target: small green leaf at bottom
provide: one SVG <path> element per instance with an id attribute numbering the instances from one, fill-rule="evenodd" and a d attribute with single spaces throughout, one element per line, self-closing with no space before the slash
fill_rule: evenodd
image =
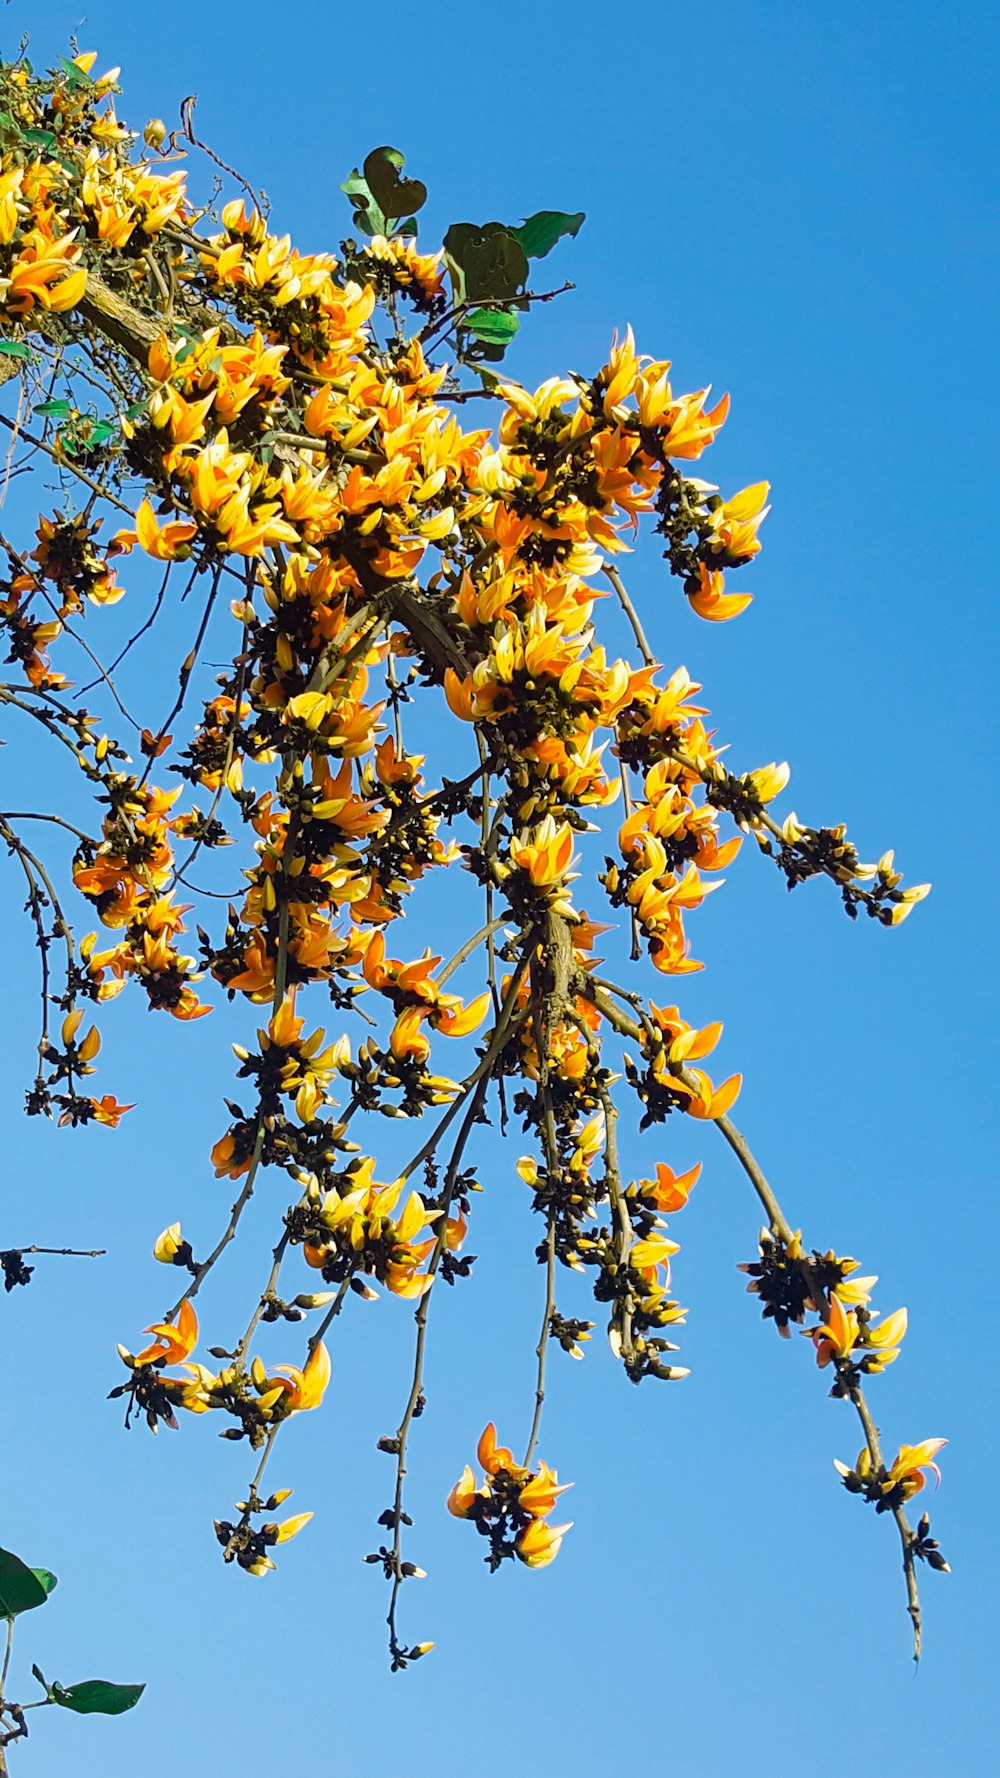
<path id="1" fill-rule="evenodd" d="M 99 1680 L 88 1680 L 66 1688 L 53 1681 L 50 1689 L 50 1696 L 53 1703 L 79 1714 L 92 1714 L 119 1715 L 133 1708 L 141 1696 L 145 1688 L 144 1684 L 132 1685 L 121 1685 Z"/>

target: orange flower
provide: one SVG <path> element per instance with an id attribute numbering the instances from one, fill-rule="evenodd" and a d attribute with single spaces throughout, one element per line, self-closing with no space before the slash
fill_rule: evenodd
<path id="1" fill-rule="evenodd" d="M 540 1460 L 538 1473 L 520 1488 L 518 1499 L 519 1507 L 536 1519 L 544 1517 L 551 1511 L 559 1495 L 569 1489 L 573 1484 L 558 1484 L 557 1472 Z"/>
<path id="2" fill-rule="evenodd" d="M 511 1471 L 516 1469 L 512 1452 L 506 1448 L 497 1446 L 495 1425 L 491 1421 L 484 1430 L 477 1445 L 477 1457 L 482 1467 L 488 1475 L 496 1475 L 501 1468 Z"/>
<path id="3" fill-rule="evenodd" d="M 431 1043 L 420 1028 L 425 1009 L 418 1007 L 408 1007 L 399 1015 L 390 1033 L 389 1046 L 393 1055 L 400 1059 L 423 1063 L 431 1054 Z"/>
<path id="4" fill-rule="evenodd" d="M 941 1438 L 925 1440 L 912 1447 L 903 1444 L 888 1470 L 882 1486 L 887 1493 L 891 1488 L 900 1487 L 904 1501 L 922 1490 L 926 1481 L 924 1469 L 934 1472 L 939 1486 L 941 1480 L 940 1471 L 933 1459 L 948 1441 Z"/>
<path id="5" fill-rule="evenodd" d="M 284 1392 L 283 1407 L 286 1413 L 313 1409 L 321 1402 L 331 1376 L 331 1365 L 329 1355 L 324 1344 L 320 1341 L 312 1350 L 303 1370 L 292 1366 L 276 1366 L 277 1375 L 267 1379 Z"/>
<path id="6" fill-rule="evenodd" d="M 232 1131 L 227 1131 L 213 1146 L 210 1157 L 217 1178 L 228 1177 L 235 1180 L 250 1169 L 251 1158 L 249 1153 L 241 1158 L 236 1159 L 236 1140 Z"/>
<path id="7" fill-rule="evenodd" d="M 692 610 L 701 617 L 709 621 L 727 621 L 739 615 L 752 601 L 752 594 L 724 594 L 724 574 L 717 570 L 711 570 L 703 563 L 699 563 L 700 585 L 696 592 L 687 594 Z"/>
<path id="8" fill-rule="evenodd" d="M 827 1322 L 810 1331 L 816 1350 L 818 1366 L 823 1369 L 835 1358 L 848 1359 L 854 1350 L 858 1337 L 858 1319 L 853 1311 L 845 1309 L 838 1296 L 834 1294 L 830 1299 L 829 1317 Z"/>
<path id="9" fill-rule="evenodd" d="M 117 1129 L 122 1116 L 135 1107 L 134 1103 L 126 1105 L 118 1103 L 112 1095 L 105 1095 L 99 1100 L 91 1098 L 90 1103 L 93 1108 L 93 1120 L 110 1128 Z"/>
<path id="10" fill-rule="evenodd" d="M 471 1469 L 467 1464 L 462 1475 L 450 1492 L 447 1499 L 447 1509 L 454 1516 L 467 1519 L 471 1514 L 473 1503 L 477 1494 L 474 1476 Z"/>
<path id="11" fill-rule="evenodd" d="M 704 1120 L 717 1120 L 726 1114 L 738 1097 L 742 1083 L 742 1074 L 736 1074 L 730 1077 L 719 1088 L 714 1088 L 708 1077 L 701 1070 L 691 1070 L 690 1074 L 697 1083 L 697 1088 L 684 1106 L 685 1111 L 691 1116 Z"/>
<path id="12" fill-rule="evenodd" d="M 146 553 L 155 559 L 165 561 L 183 559 L 191 554 L 188 546 L 197 533 L 197 525 L 189 521 L 168 521 L 162 527 L 158 524 L 150 501 L 146 497 L 141 503 L 136 514 L 136 529 L 119 531 L 112 540 L 111 551 L 130 553 L 137 541 Z"/>
<path id="13" fill-rule="evenodd" d="M 180 1306 L 176 1325 L 168 1323 L 154 1324 L 144 1330 L 157 1336 L 156 1341 L 135 1356 L 136 1365 L 150 1364 L 161 1365 L 174 1364 L 188 1359 L 197 1342 L 198 1332 L 198 1320 L 189 1299 L 185 1299 Z"/>
<path id="14" fill-rule="evenodd" d="M 655 1163 L 656 1181 L 640 1180 L 635 1188 L 637 1193 L 657 1209 L 666 1214 L 677 1212 L 686 1206 L 688 1198 L 702 1171 L 701 1162 L 687 1172 L 678 1176 L 664 1163 Z"/>

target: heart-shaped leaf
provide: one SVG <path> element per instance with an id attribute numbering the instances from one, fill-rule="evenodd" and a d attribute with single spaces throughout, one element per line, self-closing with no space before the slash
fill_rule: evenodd
<path id="1" fill-rule="evenodd" d="M 523 225 L 510 231 L 518 241 L 529 258 L 541 258 L 546 256 L 561 238 L 577 234 L 585 219 L 583 212 L 569 214 L 559 212 L 541 211 L 528 218 Z"/>
<path id="2" fill-rule="evenodd" d="M 370 193 L 388 221 L 408 217 L 423 207 L 427 199 L 427 190 L 421 181 L 400 177 L 406 159 L 399 150 L 386 146 L 373 149 L 365 159 L 363 171 Z"/>
<path id="3" fill-rule="evenodd" d="M 493 222 L 480 226 L 464 223 L 451 225 L 444 238 L 444 247 L 457 302 L 511 301 L 521 293 L 528 278 L 528 262 L 523 248 L 512 231 L 503 224 Z"/>
<path id="4" fill-rule="evenodd" d="M 0 1548 L 0 1618 L 12 1618 L 26 1611 L 44 1604 L 51 1587 L 44 1584 L 39 1576 L 11 1552 Z"/>
<path id="5" fill-rule="evenodd" d="M 134 1707 L 145 1689 L 144 1684 L 132 1685 L 120 1685 L 100 1680 L 88 1680 L 66 1688 L 54 1681 L 49 1689 L 52 1702 L 78 1714 L 93 1714 L 120 1715 Z"/>

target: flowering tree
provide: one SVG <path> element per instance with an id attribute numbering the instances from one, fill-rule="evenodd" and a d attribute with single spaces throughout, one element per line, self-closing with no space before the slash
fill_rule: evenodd
<path id="1" fill-rule="evenodd" d="M 863 865 L 844 831 L 772 814 L 789 767 L 729 768 L 689 674 L 656 661 L 617 564 L 647 514 L 694 615 L 728 622 L 750 602 L 724 580 L 757 554 L 767 483 L 725 497 L 689 472 L 725 423 L 728 401 L 674 392 L 668 363 L 640 358 L 629 331 L 593 375 L 554 376 L 531 394 L 506 377 L 501 361 L 533 304 L 560 294 L 533 288 L 534 269 L 584 218 L 545 211 L 519 225 L 454 223 L 436 254 L 416 250 L 417 216 L 427 196 L 395 148 L 376 148 L 345 182 L 355 233 L 333 254 L 302 254 L 271 228 L 265 203 L 197 139 L 190 102 L 176 132 L 153 120 L 140 143 L 115 116 L 116 71 L 96 79 L 90 53 L 37 76 L 24 58 L 0 68 L 0 371 L 9 395 L 7 474 L 56 465 L 63 495 L 28 538 L 7 539 L 0 607 L 12 677 L 0 686 L 3 709 L 73 758 L 94 812 L 86 826 L 53 809 L 0 811 L 0 834 L 22 878 L 41 971 L 41 1036 L 28 1113 L 114 1128 L 132 1107 L 90 1090 L 101 1039 L 90 1013 L 128 988 L 185 1023 L 209 1014 L 213 991 L 248 1007 L 234 1098 L 210 1161 L 236 1195 L 211 1251 L 196 1254 L 175 1222 L 153 1249 L 184 1286 L 111 1392 L 151 1427 L 209 1413 L 256 1455 L 243 1500 L 215 1526 L 225 1560 L 258 1577 L 311 1514 L 274 1519 L 289 1491 L 263 1482 L 281 1427 L 321 1403 L 330 1374 L 328 1342 L 350 1296 L 407 1298 L 415 1307 L 416 1353 L 396 1432 L 380 1441 L 396 1470 L 380 1546 L 368 1556 L 389 1582 L 389 1658 L 398 1670 L 430 1648 L 402 1633 L 398 1595 L 418 1569 L 405 1551 L 404 1483 L 435 1285 L 467 1278 L 478 1129 L 491 1120 L 527 1133 L 515 1171 L 534 1196 L 542 1283 L 536 1383 L 522 1455 L 498 1443 L 492 1423 L 446 1504 L 484 1538 L 489 1566 L 551 1563 L 569 1526 L 551 1521 L 566 1485 L 538 1454 L 550 1347 L 581 1360 L 594 1323 L 559 1309 L 562 1268 L 588 1277 L 613 1350 L 630 1381 L 683 1379 L 674 1336 L 686 1313 L 671 1293 L 672 1233 L 701 1169 L 630 1180 L 619 1162 L 618 1118 L 637 1112 L 643 1130 L 681 1116 L 715 1128 L 738 1159 L 765 1220 L 748 1287 L 783 1337 L 798 1325 L 860 1424 L 862 1451 L 842 1481 L 896 1525 L 918 1654 L 917 1562 L 945 1568 L 925 1514 L 914 1527 L 906 1512 L 944 1440 L 928 1439 L 884 1455 L 864 1387 L 898 1356 L 907 1311 L 878 1316 L 856 1261 L 810 1245 L 791 1223 L 731 1115 L 741 1081 L 705 1072 L 722 1026 L 692 1027 L 670 999 L 670 980 L 696 970 L 685 927 L 748 835 L 789 886 L 825 875 L 848 913 L 897 926 L 927 889 L 903 887 L 891 854 Z M 249 1279 L 245 1325 L 226 1347 L 200 1352 L 196 1301 L 230 1252 L 264 1169 L 288 1182 L 267 1276 Z M 408 956 L 398 921 L 464 869 L 483 909 L 451 956 Z M 154 629 L 159 648 L 177 639 L 179 690 L 168 715 L 131 715 L 114 681 L 119 660 Z M 95 634 L 143 554 L 160 567 L 154 607 L 113 662 Z M 224 909 L 191 885 L 196 861 L 239 845 L 246 889 Z M 588 875 L 587 904 L 602 898 L 630 933 L 632 965 L 618 982 L 593 954 L 603 926 L 578 899 Z M 307 1324 L 299 1360 L 269 1369 L 253 1349 L 262 1322 Z M 413 1155 L 392 1180 L 379 1179 L 379 1118 L 414 1122 Z M 594 606 L 613 593 L 634 635 L 635 660 L 608 659 Z M 449 722 L 448 758 L 435 766 L 406 742 L 425 705 Z M 213 685 L 202 657 L 207 631 L 229 605 L 229 661 Z M 183 157 L 192 146 L 222 175 L 206 202 L 188 196 Z M 41 821 L 68 832 L 73 853 L 65 884 L 35 839 Z M 29 1280 L 21 1249 L 2 1254 L 8 1290 Z M 452 1079 L 447 1041 L 476 1035 L 464 1065 Z M 462 967 L 479 971 L 470 996 L 448 986 Z M 195 904 L 198 956 L 182 948 Z"/>

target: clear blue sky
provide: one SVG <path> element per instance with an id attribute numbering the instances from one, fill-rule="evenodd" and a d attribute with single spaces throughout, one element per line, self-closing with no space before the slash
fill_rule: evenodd
<path id="1" fill-rule="evenodd" d="M 848 821 L 864 857 L 893 845 L 910 881 L 934 880 L 934 895 L 899 932 L 849 925 L 826 883 L 786 896 L 775 873 L 747 855 L 691 927 L 707 971 L 681 991 L 690 1012 L 726 1019 L 724 1060 L 747 1076 L 738 1114 L 796 1224 L 881 1275 L 880 1306 L 910 1306 L 903 1357 L 871 1390 L 887 1444 L 948 1435 L 934 1518 L 954 1575 L 922 1574 L 928 1650 L 914 1678 L 893 1530 L 838 1488 L 830 1460 L 858 1450 L 850 1410 L 828 1400 L 805 1341 L 784 1345 L 761 1323 L 734 1267 L 754 1252 L 756 1206 L 711 1129 L 669 1130 L 669 1157 L 706 1170 L 676 1233 L 687 1383 L 631 1389 L 597 1339 L 585 1366 L 554 1362 L 541 1452 L 572 1480 L 574 1531 L 549 1571 L 486 1573 L 476 1538 L 442 1509 L 486 1417 L 522 1438 L 540 1299 L 525 1193 L 506 1158 L 487 1148 L 473 1283 L 436 1306 L 426 1415 L 413 1436 L 413 1552 L 430 1576 L 404 1596 L 408 1632 L 438 1641 L 432 1657 L 393 1680 L 384 1669 L 384 1584 L 362 1563 L 391 1479 L 374 1440 L 397 1423 L 411 1339 L 407 1308 L 388 1299 L 339 1328 L 327 1408 L 290 1429 L 272 1470 L 317 1517 L 264 1583 L 222 1569 L 209 1522 L 243 1492 L 245 1458 L 194 1420 L 176 1436 L 125 1435 L 105 1391 L 119 1379 L 114 1347 L 163 1310 L 165 1274 L 147 1257 L 153 1236 L 176 1216 L 203 1246 L 230 1202 L 206 1163 L 229 1086 L 224 1038 L 240 1029 L 240 1008 L 184 1030 L 119 1001 L 103 1016 L 105 1087 L 142 1103 L 118 1131 L 59 1132 L 19 1116 L 34 1041 L 33 958 L 26 937 L 6 982 L 0 1104 L 8 1177 L 0 1241 L 111 1246 L 105 1262 L 41 1261 L 33 1287 L 0 1301 L 4 1345 L 3 1542 L 60 1573 L 60 1592 L 18 1639 L 48 1674 L 150 1681 L 140 1708 L 119 1723 L 46 1713 L 11 1765 L 28 1776 L 325 1771 L 359 1778 L 404 1764 L 409 1778 L 501 1778 L 523 1767 L 588 1778 L 633 1760 L 668 1778 L 764 1778 L 792 1763 L 829 1778 L 847 1765 L 985 1772 L 996 1747 L 995 1143 L 989 1133 L 996 812 L 988 722 L 995 670 L 996 150 L 986 111 L 996 72 L 997 29 L 982 3 L 784 0 L 502 7 L 233 3 L 150 6 L 48 3 L 3 10 L 3 50 L 32 22 L 36 62 L 63 52 L 69 31 L 124 70 L 123 117 L 136 126 L 196 90 L 200 132 L 270 194 L 275 224 L 312 249 L 334 245 L 347 221 L 337 184 L 372 145 L 396 142 L 431 190 L 426 235 L 458 218 L 514 220 L 539 208 L 586 209 L 585 230 L 551 262 L 578 290 L 533 317 L 512 368 L 523 380 L 602 363 L 613 328 L 632 322 L 642 351 L 673 358 L 681 386 L 730 388 L 734 413 L 705 470 L 729 489 L 766 476 L 774 488 L 748 616 L 718 629 L 690 617 L 649 542 L 628 572 L 658 647 L 698 677 L 740 769 L 788 757 L 791 807 L 812 822 Z M 207 1338 L 228 1334 L 240 1297 L 224 1283 L 209 1299 Z M 21 899 L 9 872 L 0 887 L 7 930 Z"/>

